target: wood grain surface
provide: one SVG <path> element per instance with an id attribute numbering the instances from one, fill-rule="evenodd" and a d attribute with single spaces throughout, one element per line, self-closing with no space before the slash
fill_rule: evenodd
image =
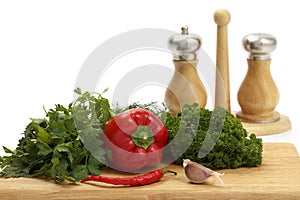
<path id="1" fill-rule="evenodd" d="M 191 184 L 185 177 L 182 167 L 173 165 L 166 168 L 177 171 L 179 175 L 166 174 L 159 182 L 145 186 L 133 187 L 115 186 L 102 183 L 97 183 L 91 182 L 83 184 L 55 184 L 51 181 L 42 179 L 16 178 L 10 178 L 8 179 L 0 178 L 0 200 L 13 199 L 67 199 L 206 199 L 204 200 L 214 199 L 300 199 L 300 158 L 294 146 L 288 143 L 264 143 L 263 165 L 255 168 L 243 168 L 227 170 L 219 170 L 219 172 L 225 172 L 223 179 L 226 185 L 222 186 L 217 181 L 213 184 L 214 179 L 209 179 L 205 184 Z M 111 171 L 104 171 L 102 175 L 119 176 L 126 176 L 126 175 Z"/>
<path id="2" fill-rule="evenodd" d="M 252 123 L 242 122 L 243 126 L 249 133 L 253 133 L 258 136 L 270 135 L 275 134 L 282 133 L 291 130 L 292 126 L 288 116 L 284 115 L 280 115 L 280 119 L 278 121 L 269 123 Z"/>
<path id="3" fill-rule="evenodd" d="M 257 123 L 265 123 L 277 121 L 279 119 L 280 115 L 275 109 L 279 101 L 279 97 L 280 97 L 278 89 L 273 79 L 271 74 L 270 69 L 271 60 L 255 60 L 247 59 L 248 65 L 248 70 L 246 75 L 238 91 L 238 102 L 241 108 L 241 111 L 237 113 L 237 117 L 243 121 Z"/>
<path id="4" fill-rule="evenodd" d="M 218 10 L 214 13 L 214 18 L 215 22 L 217 25 L 217 35 L 216 58 L 216 67 L 217 65 L 216 74 L 215 97 L 215 106 L 218 107 L 218 106 L 222 107 L 226 109 L 230 112 L 231 111 L 230 100 L 230 85 L 229 66 L 228 43 L 228 28 L 227 28 L 231 18 L 229 11 L 222 9 Z"/>
<path id="5" fill-rule="evenodd" d="M 182 108 L 185 104 L 191 104 L 196 102 L 200 108 L 204 108 L 207 102 L 207 93 L 205 88 L 198 74 L 197 70 L 197 66 L 198 60 L 184 61 L 186 60 L 173 60 L 174 65 L 175 67 L 175 71 L 167 89 L 165 95 L 165 102 L 171 113 L 174 114 L 181 112 Z"/>

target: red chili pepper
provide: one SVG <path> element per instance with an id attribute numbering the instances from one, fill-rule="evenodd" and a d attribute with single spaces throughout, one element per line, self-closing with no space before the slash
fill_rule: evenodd
<path id="1" fill-rule="evenodd" d="M 102 176 L 90 176 L 82 180 L 81 181 L 81 182 L 92 181 L 102 182 L 117 185 L 123 185 L 136 186 L 140 186 L 149 184 L 154 183 L 158 181 L 162 178 L 164 174 L 169 172 L 174 174 L 177 175 L 177 173 L 173 171 L 167 170 L 155 170 L 143 175 L 127 178 L 112 177 Z"/>
<path id="2" fill-rule="evenodd" d="M 167 130 L 161 121 L 152 113 L 143 109 L 132 109 L 116 115 L 107 122 L 104 127 L 104 144 L 111 152 L 111 165 L 118 170 L 132 172 L 140 169 L 143 167 L 152 167 L 157 165 L 162 160 L 162 148 L 166 145 L 168 138 L 168 134 Z"/>

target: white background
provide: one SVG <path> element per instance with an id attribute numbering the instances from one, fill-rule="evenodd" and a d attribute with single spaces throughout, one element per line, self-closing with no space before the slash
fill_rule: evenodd
<path id="1" fill-rule="evenodd" d="M 300 14 L 297 1 L 268 1 L 254 0 L 248 1 L 218 0 L 205 1 L 197 0 L 173 1 L 160 0 L 142 1 L 138 0 L 118 1 L 63 1 L 59 0 L 45 1 L 0 1 L 0 104 L 1 108 L 0 117 L 0 146 L 4 145 L 10 148 L 15 148 L 29 118 L 36 118 L 45 117 L 43 106 L 48 109 L 59 103 L 65 105 L 73 101 L 73 91 L 78 73 L 85 60 L 94 49 L 110 38 L 124 32 L 142 28 L 161 28 L 179 32 L 181 26 L 188 25 L 191 33 L 195 33 L 201 36 L 203 43 L 202 47 L 214 61 L 216 48 L 216 25 L 213 19 L 213 15 L 216 10 L 222 8 L 229 10 L 231 14 L 231 21 L 228 27 L 229 33 L 229 43 L 231 94 L 232 110 L 240 110 L 237 100 L 237 91 L 245 75 L 247 68 L 246 59 L 248 54 L 242 49 L 241 41 L 244 35 L 254 32 L 265 32 L 275 35 L 278 41 L 278 46 L 272 56 L 271 72 L 281 94 L 281 98 L 277 110 L 281 113 L 289 116 L 293 127 L 292 131 L 269 137 L 264 137 L 264 141 L 293 142 L 300 152 L 300 137 L 299 104 L 300 100 L 299 89 L 300 82 L 298 73 L 299 63 L 299 39 L 300 32 L 298 27 Z M 147 64 L 161 59 L 163 63 L 173 66 L 171 54 L 164 56 L 149 52 L 149 56 L 145 55 L 132 55 L 119 62 L 118 67 L 128 68 L 142 64 Z M 158 100 L 162 99 L 162 90 L 156 87 L 151 88 L 147 87 L 148 90 L 158 90 Z M 109 80 L 114 84 L 118 81 L 118 74 L 112 74 Z M 104 89 L 111 85 L 104 85 Z"/>

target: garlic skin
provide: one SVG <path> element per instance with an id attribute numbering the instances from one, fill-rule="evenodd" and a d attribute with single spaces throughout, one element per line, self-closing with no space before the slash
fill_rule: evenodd
<path id="1" fill-rule="evenodd" d="M 186 177 L 192 182 L 195 183 L 202 183 L 208 179 L 209 177 L 213 176 L 218 179 L 221 183 L 223 185 L 224 185 L 224 181 L 219 177 L 225 174 L 224 173 L 222 174 L 214 171 L 199 164 L 188 159 L 184 159 L 183 161 L 183 165 Z"/>

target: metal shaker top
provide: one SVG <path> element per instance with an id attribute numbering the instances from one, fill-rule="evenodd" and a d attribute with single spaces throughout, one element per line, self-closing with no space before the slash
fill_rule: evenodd
<path id="1" fill-rule="evenodd" d="M 168 42 L 168 48 L 172 51 L 174 60 L 196 60 L 197 58 L 196 51 L 200 49 L 201 43 L 201 38 L 197 35 L 193 34 L 189 34 L 187 26 L 181 28 L 182 31 L 181 34 L 176 34 L 169 37 Z"/>
<path id="2" fill-rule="evenodd" d="M 273 36 L 269 34 L 265 33 L 253 33 L 246 35 L 243 39 L 243 43 L 244 49 L 250 53 L 249 55 L 249 59 L 254 60 L 266 60 L 270 59 L 270 54 L 275 50 L 277 43 L 276 38 Z"/>

